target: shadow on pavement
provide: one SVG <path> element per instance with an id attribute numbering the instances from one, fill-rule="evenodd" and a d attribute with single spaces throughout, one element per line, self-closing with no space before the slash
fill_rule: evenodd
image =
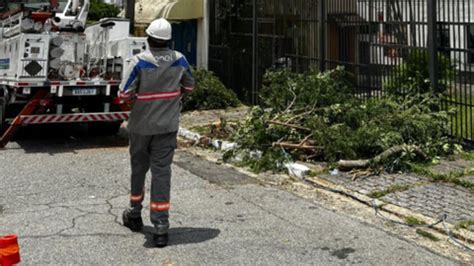
<path id="1" fill-rule="evenodd" d="M 215 238 L 220 234 L 220 230 L 216 229 L 208 228 L 201 228 L 181 227 L 176 228 L 170 228 L 169 235 L 169 241 L 168 246 L 173 246 L 180 245 L 201 243 Z M 155 248 L 153 240 L 153 236 L 154 228 L 150 226 L 145 226 L 142 232 L 145 235 L 146 241 L 143 246 L 147 248 Z"/>
<path id="2" fill-rule="evenodd" d="M 6 149 L 21 149 L 28 153 L 42 153 L 53 154 L 71 152 L 78 150 L 100 148 L 124 147 L 128 146 L 128 133 L 122 127 L 117 135 L 107 136 L 89 134 L 87 125 L 75 124 L 58 124 L 56 125 L 39 125 L 24 127 L 19 130 L 12 141 L 6 147 Z"/>

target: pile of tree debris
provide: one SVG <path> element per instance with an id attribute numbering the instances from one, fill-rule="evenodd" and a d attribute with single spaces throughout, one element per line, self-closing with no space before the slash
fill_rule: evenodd
<path id="1" fill-rule="evenodd" d="M 439 108 L 439 97 L 430 92 L 426 93 L 412 93 L 401 96 L 394 94 L 385 95 L 381 98 L 365 98 L 358 94 L 352 81 L 353 77 L 341 68 L 323 73 L 312 71 L 302 74 L 293 73 L 287 70 L 270 71 L 266 74 L 263 88 L 260 95 L 262 104 L 252 109 L 246 120 L 241 122 L 233 138 L 239 147 L 225 154 L 226 160 L 238 156 L 243 158 L 243 162 L 257 172 L 262 171 L 283 169 L 285 161 L 324 161 L 336 164 L 342 170 L 361 169 L 375 169 L 398 170 L 408 162 L 416 160 L 426 160 L 450 153 L 459 148 L 448 136 L 449 130 L 449 114 Z"/>

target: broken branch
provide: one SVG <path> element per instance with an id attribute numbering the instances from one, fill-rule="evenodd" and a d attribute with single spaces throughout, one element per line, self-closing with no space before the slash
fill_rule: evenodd
<path id="1" fill-rule="evenodd" d="M 398 145 L 388 149 L 375 157 L 371 159 L 363 160 L 340 160 L 338 163 L 338 168 L 341 170 L 346 170 L 348 171 L 354 169 L 365 169 L 370 167 L 371 163 L 378 164 L 390 157 L 398 154 L 406 150 L 412 150 L 420 159 L 425 160 L 430 159 L 420 148 L 416 146 L 406 145 Z"/>
<path id="2" fill-rule="evenodd" d="M 301 141 L 299 145 L 301 146 L 305 144 L 309 139 L 310 138 L 314 135 L 312 132 L 311 134 L 307 136 Z"/>
<path id="3" fill-rule="evenodd" d="M 276 121 L 271 120 L 267 122 L 271 124 L 283 126 L 296 129 L 304 131 L 311 131 L 311 129 L 295 125 L 285 123 L 277 121 Z"/>
<path id="4" fill-rule="evenodd" d="M 324 148 L 320 146 L 313 146 L 297 144 L 284 142 L 275 142 L 274 144 L 273 142 L 273 147 L 277 146 L 279 147 L 291 149 L 308 150 L 321 150 Z"/>

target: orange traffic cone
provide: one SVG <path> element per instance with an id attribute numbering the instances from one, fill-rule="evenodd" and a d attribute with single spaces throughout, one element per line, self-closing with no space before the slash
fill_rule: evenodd
<path id="1" fill-rule="evenodd" d="M 17 237 L 16 235 L 8 235 L 6 236 L 0 237 L 0 265 L 3 266 L 11 266 L 11 265 L 19 263 L 20 261 L 19 247 Z"/>

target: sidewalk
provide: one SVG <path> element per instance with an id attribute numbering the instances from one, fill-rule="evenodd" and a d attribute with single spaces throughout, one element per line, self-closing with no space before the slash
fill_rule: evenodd
<path id="1" fill-rule="evenodd" d="M 434 182 L 428 178 L 411 173 L 397 174 L 383 174 L 379 176 L 363 177 L 353 181 L 351 176 L 346 173 L 339 173 L 338 175 L 324 174 L 318 177 L 355 192 L 389 203 L 417 212 L 432 218 L 439 218 L 442 214 L 447 214 L 447 221 L 455 225 L 464 221 L 474 221 L 474 192 L 461 186 L 449 183 Z M 455 166 L 457 162 L 444 162 L 448 167 Z M 474 227 L 468 228 L 474 232 Z M 470 163 L 474 166 L 474 162 Z"/>

